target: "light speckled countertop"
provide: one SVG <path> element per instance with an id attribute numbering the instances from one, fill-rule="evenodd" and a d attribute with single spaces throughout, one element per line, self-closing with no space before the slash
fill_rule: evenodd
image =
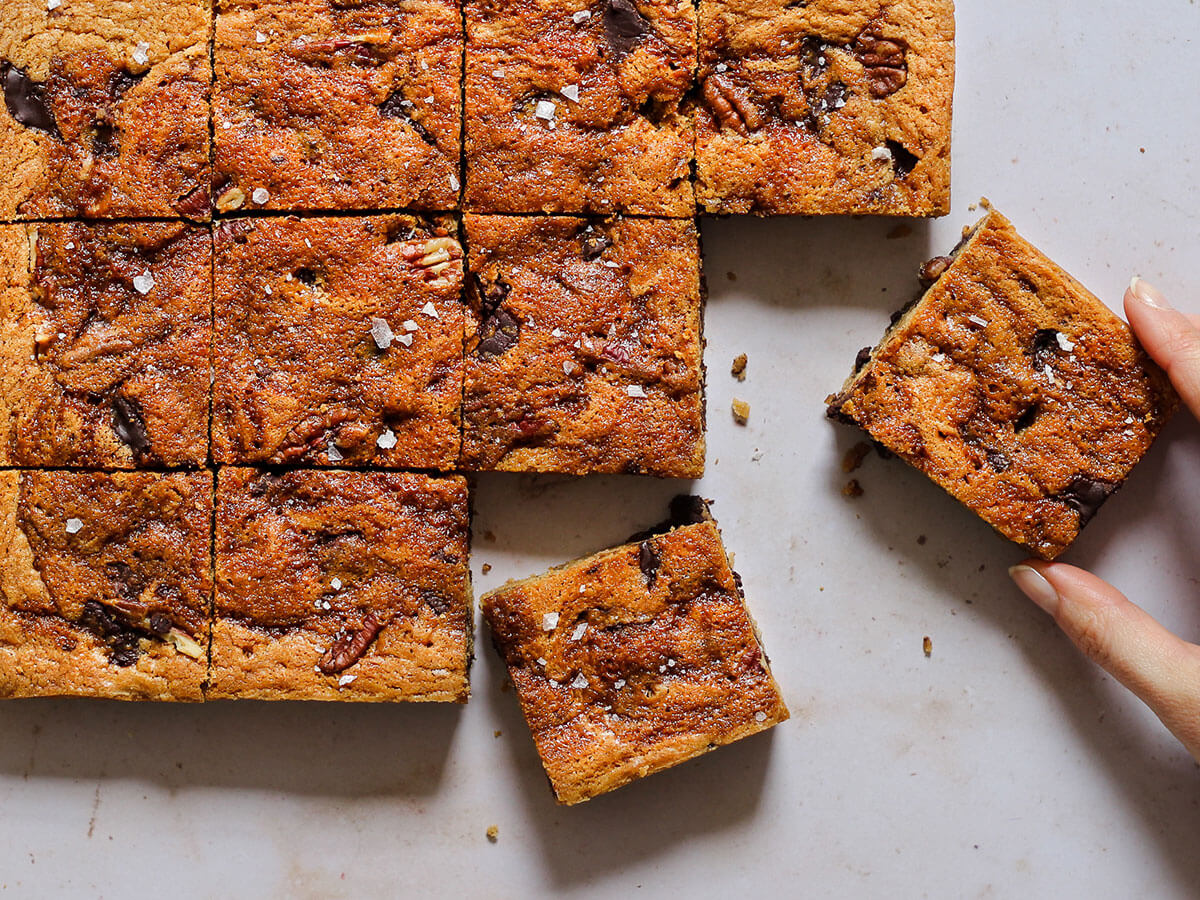
<path id="1" fill-rule="evenodd" d="M 1114 306 L 1134 270 L 1200 312 L 1200 115 L 1200 7 L 1184 0 L 1107 3 L 960 0 L 953 215 L 889 241 L 894 222 L 707 220 L 710 472 L 694 489 L 712 499 L 794 718 L 779 728 L 576 809 L 556 809 L 484 631 L 474 672 L 474 699 L 465 709 L 239 703 L 193 708 L 72 701 L 10 702 L 0 706 L 0 895 L 141 897 L 592 896 L 787 894 L 810 897 L 1195 897 L 1200 890 L 1200 771 L 1140 705 L 1083 660 L 1010 585 L 1003 571 L 1021 555 L 904 465 L 870 456 L 857 474 L 866 495 L 844 499 L 840 457 L 859 435 L 824 421 L 822 400 L 913 288 L 915 266 L 952 246 L 984 193 L 1033 241 Z M 1185 635 L 1200 637 L 1200 428 L 1181 416 L 1066 558 L 1096 568 Z M 604 545 L 658 519 L 678 484 L 610 477 L 582 481 L 496 476 L 479 479 L 474 566 L 478 591 Z M 752 403 L 750 425 L 738 428 L 727 411 L 735 393 Z M 737 352 L 751 358 L 744 385 L 727 375 Z"/>

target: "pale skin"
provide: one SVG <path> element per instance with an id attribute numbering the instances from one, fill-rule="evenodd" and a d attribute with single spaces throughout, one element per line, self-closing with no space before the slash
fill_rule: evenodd
<path id="1" fill-rule="evenodd" d="M 1009 570 L 1016 585 L 1050 615 L 1079 649 L 1145 702 L 1200 763 L 1200 647 L 1173 634 L 1112 586 L 1089 572 L 1066 564 L 1029 560 Z M 1123 298 L 1128 322 L 1145 349 L 1168 374 L 1183 402 L 1195 417 L 1200 418 L 1200 318 L 1175 311 L 1159 291 L 1136 277 Z"/>

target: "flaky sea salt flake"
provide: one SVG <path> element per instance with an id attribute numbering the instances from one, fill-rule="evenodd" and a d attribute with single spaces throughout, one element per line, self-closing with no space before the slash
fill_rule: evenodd
<path id="1" fill-rule="evenodd" d="M 68 518 L 66 522 L 65 529 L 68 534 L 73 534 L 77 533 L 82 529 L 83 523 L 79 518 Z"/>
<path id="2" fill-rule="evenodd" d="M 559 92 L 564 97 L 573 102 L 578 103 L 579 101 L 579 87 L 575 84 L 565 85 Z"/>
<path id="3" fill-rule="evenodd" d="M 573 631 L 570 639 L 573 641 L 579 641 L 583 636 L 587 629 L 587 622 L 580 622 Z"/>
<path id="4" fill-rule="evenodd" d="M 371 319 L 371 325 L 370 332 L 375 343 L 378 349 L 383 350 L 389 349 L 393 340 L 394 335 L 388 323 L 382 318 L 375 317 Z"/>
<path id="5" fill-rule="evenodd" d="M 422 307 L 421 312 L 425 315 L 435 319 L 439 318 L 438 312 L 431 300 Z"/>
<path id="6" fill-rule="evenodd" d="M 154 279 L 148 268 L 141 273 L 133 278 L 133 286 L 139 293 L 144 295 L 149 293 L 155 285 Z"/>
<path id="7" fill-rule="evenodd" d="M 385 428 L 382 434 L 376 440 L 377 446 L 383 449 L 391 449 L 395 447 L 397 443 L 397 438 L 390 428 Z"/>
<path id="8" fill-rule="evenodd" d="M 542 621 L 542 629 L 545 631 L 552 631 L 557 627 L 559 619 L 559 614 L 555 612 L 543 614 Z"/>
<path id="9" fill-rule="evenodd" d="M 574 680 L 571 683 L 570 687 L 577 689 L 586 689 L 589 685 L 588 679 L 586 677 L 583 673 L 578 673 Z"/>
<path id="10" fill-rule="evenodd" d="M 138 42 L 136 45 L 132 55 L 133 61 L 140 65 L 146 65 L 149 61 L 148 51 L 150 47 L 149 43 L 145 42 Z"/>
<path id="11" fill-rule="evenodd" d="M 257 204 L 262 205 L 268 202 L 270 195 L 268 190 L 261 187 L 253 189 L 251 196 L 252 201 Z"/>
<path id="12" fill-rule="evenodd" d="M 554 103 L 547 100 L 540 100 L 536 103 L 534 116 L 550 123 L 554 119 L 556 110 Z"/>

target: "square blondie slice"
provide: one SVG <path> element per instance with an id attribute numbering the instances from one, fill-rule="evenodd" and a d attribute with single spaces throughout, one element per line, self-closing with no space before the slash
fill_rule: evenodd
<path id="1" fill-rule="evenodd" d="M 129 700 L 200 701 L 207 672 L 212 589 L 210 548 L 213 478 L 210 473 L 0 472 L 0 539 L 5 552 L 0 571 L 0 698 L 65 695 Z"/>
<path id="2" fill-rule="evenodd" d="M 539 0 L 535 3 L 505 4 L 482 0 L 466 0 L 464 7 L 467 30 L 465 100 L 466 208 L 481 213 L 617 212 L 690 217 L 696 208 L 689 170 L 693 160 L 693 103 L 689 95 L 696 64 L 695 10 L 690 0 Z"/>
<path id="3" fill-rule="evenodd" d="M 214 118 L 216 206 L 220 212 L 257 209 L 307 210 L 409 208 L 421 210 L 449 210 L 458 207 L 460 169 L 462 26 L 458 4 L 452 0 L 381 0 L 369 3 L 335 0 L 220 0 L 215 43 L 216 83 Z"/>
<path id="4" fill-rule="evenodd" d="M 0 74 L 5 102 L 0 106 L 0 220 L 39 218 L 145 216 L 208 218 L 210 214 L 209 118 L 211 6 L 209 0 L 64 0 L 5 0 L 0 28 Z"/>
<path id="5" fill-rule="evenodd" d="M 570 473 L 642 473 L 681 478 L 699 477 L 705 465 L 700 265 L 696 225 L 689 220 L 620 218 L 609 220 L 556 217 L 496 217 L 466 215 L 469 268 L 462 466 L 468 469 Z"/>
<path id="6" fill-rule="evenodd" d="M 702 507 L 696 520 L 490 592 L 481 599 L 496 647 L 505 662 L 548 777 L 560 804 L 579 803 L 782 722 L 789 717 L 714 523 Z"/>
<path id="7" fill-rule="evenodd" d="M 76 222 L 0 226 L 0 465 L 121 468 L 198 466 L 207 460 L 211 329 L 211 241 L 207 230 L 178 223 L 93 224 Z"/>
<path id="8" fill-rule="evenodd" d="M 953 0 L 874 0 L 853 4 L 838 0 L 700 0 L 697 130 L 697 202 L 707 213 L 939 215 L 948 213 L 950 201 L 950 159 L 955 29 Z"/>
<path id="9" fill-rule="evenodd" d="M 921 271 L 928 288 L 920 299 L 897 315 L 879 345 L 861 350 L 856 370 L 838 395 L 830 398 L 829 416 L 864 428 L 879 443 L 921 471 L 1010 540 L 1049 560 L 1062 553 L 1142 458 L 1178 403 L 1165 374 L 1146 356 L 1125 324 L 1080 284 L 1021 237 L 1001 214 L 991 211 L 949 257 L 934 258 Z"/>
<path id="10" fill-rule="evenodd" d="M 431 219 L 395 215 L 370 217 L 224 219 L 215 230 L 215 377 L 213 411 L 214 455 L 220 463 L 364 465 L 453 469 L 459 452 L 462 369 L 463 314 L 460 293 L 464 265 L 453 219 Z"/>
<path id="11" fill-rule="evenodd" d="M 469 694 L 468 670 L 472 655 L 472 607 L 468 561 L 469 525 L 467 486 L 460 477 L 435 478 L 411 473 L 325 471 L 270 472 L 226 467 L 218 475 L 216 531 L 217 587 L 209 699 L 232 698 L 379 701 L 466 701 Z"/>

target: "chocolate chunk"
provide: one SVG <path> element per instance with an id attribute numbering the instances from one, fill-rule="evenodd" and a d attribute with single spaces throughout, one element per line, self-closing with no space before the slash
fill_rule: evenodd
<path id="1" fill-rule="evenodd" d="M 135 663 L 140 653 L 140 635 L 133 629 L 121 622 L 97 601 L 89 600 L 84 603 L 79 622 L 107 643 L 110 649 L 109 660 L 120 667 L 128 667 Z"/>
<path id="2" fill-rule="evenodd" d="M 1077 511 L 1079 518 L 1078 528 L 1086 526 L 1106 500 L 1116 489 L 1118 485 L 1081 475 L 1073 480 L 1064 491 L 1057 495 L 1056 499 Z"/>
<path id="3" fill-rule="evenodd" d="M 119 561 L 110 563 L 105 566 L 105 573 L 113 585 L 116 593 L 128 600 L 133 600 L 137 598 L 140 592 L 136 575 L 128 564 Z"/>
<path id="4" fill-rule="evenodd" d="M 93 155 L 98 158 L 111 158 L 117 156 L 119 151 L 118 140 L 119 129 L 109 121 L 98 121 L 93 124 L 91 143 Z"/>
<path id="5" fill-rule="evenodd" d="M 929 287 L 940 279 L 953 262 L 953 258 L 948 256 L 937 256 L 924 263 L 919 271 L 919 279 L 924 287 Z"/>
<path id="6" fill-rule="evenodd" d="M 873 20 L 855 40 L 853 46 L 854 54 L 864 67 L 869 89 L 874 97 L 883 98 L 893 94 L 905 85 L 907 80 L 906 44 L 902 39 L 884 37 L 881 23 Z"/>
<path id="7" fill-rule="evenodd" d="M 169 617 L 159 612 L 155 612 L 150 614 L 148 621 L 150 629 L 153 633 L 159 636 L 164 636 L 170 632 L 172 627 L 172 623 Z"/>
<path id="8" fill-rule="evenodd" d="M 1040 411 L 1040 404 L 1034 403 L 1023 411 L 1014 421 L 1013 426 L 1015 433 L 1020 433 L 1027 429 L 1035 421 Z"/>
<path id="9" fill-rule="evenodd" d="M 438 591 L 423 588 L 420 592 L 421 600 L 435 615 L 439 616 L 444 615 L 452 609 L 452 601 L 444 594 Z"/>
<path id="10" fill-rule="evenodd" d="M 61 137 L 53 112 L 46 100 L 44 87 L 30 79 L 24 70 L 10 63 L 4 63 L 0 68 L 6 106 L 9 113 L 17 122 L 26 127 L 42 131 L 57 138 Z"/>
<path id="11" fill-rule="evenodd" d="M 110 85 L 110 92 L 113 97 L 114 101 L 119 99 L 131 88 L 140 82 L 145 77 L 146 72 L 138 74 L 131 73 L 123 68 L 114 77 Z"/>
<path id="12" fill-rule="evenodd" d="M 627 53 L 641 38 L 652 30 L 650 24 L 640 13 L 635 5 L 629 0 L 608 0 L 603 14 L 606 40 L 616 53 L 621 54 Z"/>
<path id="13" fill-rule="evenodd" d="M 656 582 L 660 563 L 660 557 L 652 541 L 648 540 L 641 543 L 639 550 L 639 567 L 647 584 L 647 589 L 652 591 Z"/>
<path id="14" fill-rule="evenodd" d="M 500 276 L 493 281 L 488 281 L 477 273 L 473 273 L 471 286 L 474 294 L 475 303 L 479 309 L 482 317 L 486 318 L 490 315 L 504 302 L 511 290 L 511 285 Z"/>
<path id="15" fill-rule="evenodd" d="M 134 398 L 118 394 L 112 400 L 113 413 L 112 428 L 118 439 L 130 447 L 136 457 L 144 454 L 150 449 L 150 442 L 146 431 L 143 412 L 140 402 Z"/>
<path id="16" fill-rule="evenodd" d="M 669 508 L 670 524 L 672 528 L 701 523 L 710 520 L 708 505 L 704 499 L 698 496 L 681 494 L 675 496 L 670 502 Z"/>
<path id="17" fill-rule="evenodd" d="M 992 470 L 998 473 L 1006 471 L 1011 465 L 1010 461 L 1006 455 L 1002 452 L 994 450 L 987 450 L 986 455 L 987 463 Z"/>
<path id="18" fill-rule="evenodd" d="M 606 249 L 612 245 L 611 239 L 606 235 L 602 233 L 593 231 L 585 234 L 582 243 L 582 255 L 584 260 L 588 261 L 592 261 L 598 258 Z"/>
<path id="19" fill-rule="evenodd" d="M 355 631 L 348 631 L 338 638 L 322 656 L 318 662 L 318 667 L 323 674 L 334 674 L 344 671 L 360 659 L 385 625 L 372 613 L 367 613 L 363 618 L 361 627 Z"/>
<path id="20" fill-rule="evenodd" d="M 1038 329 L 1035 334 L 1031 354 L 1032 362 L 1035 368 L 1042 369 L 1055 355 L 1059 349 L 1058 336 L 1059 332 L 1054 329 Z"/>
<path id="21" fill-rule="evenodd" d="M 386 117 L 401 119 L 425 142 L 431 146 L 437 146 L 436 139 L 418 122 L 414 119 L 410 113 L 412 105 L 405 97 L 401 90 L 395 90 L 378 107 L 381 114 Z"/>
<path id="22" fill-rule="evenodd" d="M 518 319 L 503 307 L 497 307 L 481 324 L 479 332 L 481 337 L 476 347 L 476 354 L 498 356 L 515 346 L 519 340 L 520 324 Z"/>
<path id="23" fill-rule="evenodd" d="M 854 370 L 855 374 L 861 371 L 869 362 L 873 352 L 874 347 L 868 346 L 863 348 L 857 353 L 855 361 Z"/>
<path id="24" fill-rule="evenodd" d="M 902 180 L 912 173 L 921 159 L 911 152 L 899 142 L 892 140 L 888 140 L 885 145 L 891 154 L 893 168 L 896 178 Z"/>

